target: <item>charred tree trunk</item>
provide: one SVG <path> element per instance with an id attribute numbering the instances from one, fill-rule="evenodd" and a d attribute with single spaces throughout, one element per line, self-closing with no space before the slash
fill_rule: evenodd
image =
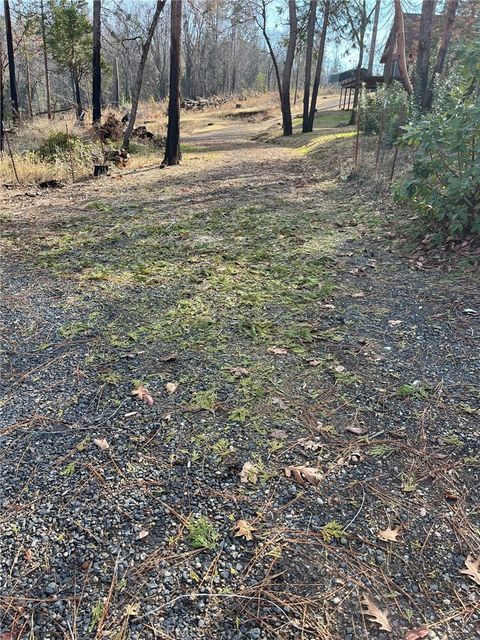
<path id="1" fill-rule="evenodd" d="M 432 29 L 436 6 L 436 0 L 423 0 L 422 7 L 419 31 L 415 86 L 415 96 L 419 106 L 423 106 L 428 86 L 429 72 L 429 58 L 432 34 Z"/>
<path id="2" fill-rule="evenodd" d="M 76 110 L 77 120 L 80 121 L 82 117 L 83 109 L 80 86 L 80 79 L 77 71 L 74 68 L 71 72 L 71 76 L 74 100 L 76 106 Z"/>
<path id="3" fill-rule="evenodd" d="M 180 76 L 181 70 L 180 66 L 181 42 L 182 0 L 172 0 L 171 13 L 171 32 L 170 65 L 169 100 L 168 111 L 168 126 L 165 153 L 163 165 L 178 165 L 181 159 L 180 144 Z"/>
<path id="4" fill-rule="evenodd" d="M 30 60 L 28 48 L 28 45 L 26 44 L 24 53 L 25 59 L 26 84 L 27 86 L 27 95 L 28 109 L 29 117 L 33 118 L 32 93 L 31 81 L 30 66 Z"/>
<path id="5" fill-rule="evenodd" d="M 286 59 L 283 72 L 281 94 L 281 104 L 283 128 L 283 136 L 292 135 L 293 131 L 290 100 L 290 89 L 292 68 L 293 64 L 297 38 L 298 28 L 296 8 L 295 0 L 289 0 L 288 4 L 289 14 L 289 36 Z"/>
<path id="6" fill-rule="evenodd" d="M 430 81 L 425 97 L 423 106 L 426 110 L 430 110 L 433 102 L 433 93 L 436 77 L 442 73 L 444 67 L 455 20 L 458 4 L 458 0 L 449 0 L 447 7 L 445 26 L 442 35 L 436 61 Z"/>
<path id="7" fill-rule="evenodd" d="M 313 45 L 315 29 L 316 16 L 318 0 L 311 0 L 309 10 L 307 29 L 307 34 L 305 60 L 305 74 L 304 85 L 303 108 L 303 113 L 302 132 L 308 132 L 308 122 L 310 102 L 310 90 L 312 65 Z"/>
<path id="8" fill-rule="evenodd" d="M 51 102 L 50 97 L 50 82 L 49 78 L 48 57 L 46 35 L 45 19 L 44 6 L 44 1 L 42 0 L 40 2 L 40 18 L 41 22 L 42 42 L 44 64 L 45 82 L 47 109 L 48 119 L 51 120 L 52 118 Z"/>
<path id="9" fill-rule="evenodd" d="M 326 39 L 330 14 L 330 0 L 326 0 L 324 7 L 322 29 L 317 60 L 316 69 L 313 87 L 309 113 L 307 127 L 303 130 L 310 133 L 313 129 L 318 93 L 321 77 Z"/>
<path id="10" fill-rule="evenodd" d="M 4 0 L 5 25 L 9 75 L 9 80 L 11 103 L 13 120 L 16 122 L 20 120 L 18 97 L 15 70 L 15 63 L 13 41 L 11 21 L 9 1 L 8 0 Z"/>
<path id="11" fill-rule="evenodd" d="M 0 41 L 0 154 L 4 149 L 4 88 L 3 65 L 3 48 L 1 38 Z"/>
<path id="12" fill-rule="evenodd" d="M 403 85 L 409 96 L 413 93 L 413 88 L 408 75 L 408 70 L 406 61 L 405 40 L 404 18 L 400 0 L 394 0 L 395 10 L 396 32 L 398 56 L 398 61 L 400 77 Z"/>
<path id="13" fill-rule="evenodd" d="M 93 44 L 92 67 L 92 98 L 93 116 L 92 118 L 94 127 L 99 127 L 101 120 L 101 0 L 93 0 Z"/>
<path id="14" fill-rule="evenodd" d="M 113 80 L 112 103 L 113 106 L 118 107 L 120 102 L 119 89 L 119 84 L 120 86 L 119 79 L 118 58 L 115 56 L 113 66 Z"/>
<path id="15" fill-rule="evenodd" d="M 132 103 L 130 115 L 127 128 L 124 134 L 123 143 L 123 148 L 128 150 L 130 138 L 134 128 L 143 80 L 143 75 L 146 62 L 151 45 L 154 33 L 161 13 L 166 3 L 166 0 L 157 0 L 155 11 L 150 24 L 146 39 L 142 46 L 142 51 L 132 96 Z M 175 5 L 178 0 L 172 0 L 172 12 Z"/>
<path id="16" fill-rule="evenodd" d="M 371 40 L 369 53 L 368 70 L 368 75 L 373 75 L 373 66 L 375 54 L 376 45 L 378 29 L 379 18 L 380 12 L 381 0 L 376 1 L 375 9 Z"/>

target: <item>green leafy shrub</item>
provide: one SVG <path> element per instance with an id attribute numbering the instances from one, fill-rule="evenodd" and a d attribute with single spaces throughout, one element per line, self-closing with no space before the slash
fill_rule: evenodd
<path id="1" fill-rule="evenodd" d="M 405 98 L 405 93 L 399 82 L 394 82 L 388 85 L 380 85 L 375 92 L 369 92 L 362 90 L 360 101 L 360 127 L 363 132 L 368 135 L 377 134 L 381 133 L 384 146 L 391 147 L 397 138 L 399 129 L 401 113 L 404 108 Z"/>
<path id="2" fill-rule="evenodd" d="M 58 161 L 72 161 L 84 163 L 92 161 L 92 153 L 95 149 L 94 145 L 81 139 L 73 134 L 65 132 L 55 132 L 50 134 L 36 151 L 36 154 L 42 161 L 54 163 Z"/>
<path id="3" fill-rule="evenodd" d="M 401 143 L 415 149 L 415 156 L 412 168 L 397 188 L 397 195 L 402 200 L 411 202 L 414 208 L 422 217 L 427 226 L 433 233 L 432 240 L 440 243 L 447 235 L 454 236 L 469 233 L 480 233 L 480 42 L 458 47 L 450 74 L 450 81 L 446 81 L 437 94 L 435 104 L 431 112 L 406 125 Z"/>

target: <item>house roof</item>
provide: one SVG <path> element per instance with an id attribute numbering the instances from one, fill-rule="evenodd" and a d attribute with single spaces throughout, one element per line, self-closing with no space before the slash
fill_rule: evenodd
<path id="1" fill-rule="evenodd" d="M 404 13 L 405 49 L 408 58 L 413 58 L 419 34 L 421 14 L 413 13 Z M 383 65 L 387 61 L 388 57 L 396 52 L 396 20 L 394 20 L 383 52 L 380 61 Z M 438 32 L 444 21 L 444 16 L 440 15 L 434 15 L 434 31 Z"/>

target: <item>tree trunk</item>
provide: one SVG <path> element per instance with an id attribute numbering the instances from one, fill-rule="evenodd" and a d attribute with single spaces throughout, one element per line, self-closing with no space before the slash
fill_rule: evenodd
<path id="1" fill-rule="evenodd" d="M 5 25 L 8 61 L 9 76 L 10 94 L 11 99 L 12 115 L 14 122 L 18 122 L 20 118 L 16 78 L 14 52 L 9 0 L 4 0 Z"/>
<path id="2" fill-rule="evenodd" d="M 399 70 L 401 81 L 406 91 L 410 96 L 413 92 L 413 88 L 408 75 L 408 70 L 406 61 L 405 40 L 404 19 L 401 4 L 401 0 L 394 0 L 395 10 L 396 34 L 397 41 L 398 59 Z"/>
<path id="3" fill-rule="evenodd" d="M 76 112 L 77 118 L 80 122 L 83 111 L 83 107 L 81 97 L 80 84 L 80 80 L 77 71 L 72 69 L 71 73 L 72 85 L 74 97 L 74 101 L 76 105 Z"/>
<path id="4" fill-rule="evenodd" d="M 28 113 L 30 118 L 33 118 L 32 95 L 31 81 L 30 68 L 30 62 L 29 57 L 28 46 L 26 42 L 24 53 L 25 59 L 26 80 L 27 90 Z"/>
<path id="5" fill-rule="evenodd" d="M 48 63 L 47 43 L 46 38 L 45 16 L 44 9 L 44 1 L 40 0 L 40 14 L 41 20 L 42 42 L 43 53 L 44 63 L 45 83 L 46 95 L 47 109 L 48 119 L 51 120 L 52 116 L 50 94 L 50 85 Z"/>
<path id="6" fill-rule="evenodd" d="M 429 58 L 432 34 L 432 29 L 436 6 L 436 0 L 423 0 L 422 7 L 419 31 L 417 62 L 416 67 L 415 90 L 415 95 L 418 105 L 420 106 L 424 105 L 425 95 L 427 91 L 429 75 Z"/>
<path id="7" fill-rule="evenodd" d="M 446 12 L 446 20 L 444 30 L 441 39 L 436 61 L 430 81 L 425 97 L 423 106 L 427 110 L 431 109 L 433 98 L 433 92 L 436 76 L 441 74 L 444 67 L 455 20 L 458 4 L 458 0 L 449 0 Z"/>
<path id="8" fill-rule="evenodd" d="M 308 123 L 310 100 L 310 91 L 311 77 L 312 63 L 313 45 L 315 29 L 316 16 L 318 0 L 311 0 L 310 4 L 307 28 L 307 34 L 305 60 L 305 74 L 304 85 L 303 108 L 303 113 L 302 132 L 308 132 Z"/>
<path id="9" fill-rule="evenodd" d="M 361 73 L 363 61 L 364 53 L 364 39 L 365 31 L 364 29 L 360 35 L 359 52 L 359 57 L 356 72 L 356 76 L 354 98 L 352 108 L 352 112 L 350 118 L 349 124 L 352 125 L 356 123 L 357 119 L 358 104 L 359 100 L 361 80 Z"/>
<path id="10" fill-rule="evenodd" d="M 130 138 L 134 128 L 143 80 L 143 75 L 146 62 L 155 30 L 161 13 L 166 3 L 166 0 L 157 0 L 155 12 L 150 23 L 146 39 L 142 46 L 142 51 L 132 96 L 132 103 L 130 116 L 123 140 L 123 148 L 128 151 Z M 172 11 L 174 6 L 178 0 L 172 0 Z"/>
<path id="11" fill-rule="evenodd" d="M 181 46 L 182 0 L 172 0 L 171 13 L 171 32 L 170 65 L 169 100 L 168 111 L 168 125 L 165 155 L 162 165 L 178 165 L 181 159 L 180 144 L 180 78 L 181 68 L 180 69 Z"/>
<path id="12" fill-rule="evenodd" d="M 326 39 L 330 14 L 330 0 L 326 0 L 324 6 L 322 30 L 321 35 L 317 60 L 316 69 L 312 93 L 310 108 L 307 126 L 304 130 L 306 132 L 311 132 L 313 129 L 318 93 L 321 77 Z"/>
<path id="13" fill-rule="evenodd" d="M 113 80 L 112 103 L 113 106 L 118 107 L 120 102 L 119 89 L 120 84 L 119 79 L 118 59 L 119 58 L 115 57 L 113 67 Z"/>
<path id="14" fill-rule="evenodd" d="M 381 0 L 376 1 L 375 9 L 371 40 L 369 53 L 368 70 L 368 75 L 373 75 L 373 66 L 375 54 L 376 45 L 378 28 Z"/>
<path id="15" fill-rule="evenodd" d="M 93 0 L 93 44 L 92 67 L 92 87 L 93 127 L 99 127 L 101 120 L 101 0 Z"/>
<path id="16" fill-rule="evenodd" d="M 0 38 L 0 154 L 4 149 L 4 116 L 5 118 L 4 109 L 4 89 L 3 66 L 3 50 L 2 41 Z"/>
<path id="17" fill-rule="evenodd" d="M 289 18 L 289 36 L 286 59 L 283 71 L 281 95 L 281 106 L 283 126 L 283 136 L 292 135 L 293 131 L 290 100 L 290 91 L 291 75 L 295 52 L 298 29 L 296 6 L 295 0 L 288 0 Z"/>
<path id="18" fill-rule="evenodd" d="M 282 82 L 279 69 L 278 62 L 276 58 L 275 54 L 267 29 L 266 2 L 266 0 L 262 0 L 261 6 L 261 10 L 262 20 L 261 24 L 257 22 L 260 27 L 266 43 L 272 62 L 274 70 L 277 83 L 277 87 L 279 94 L 280 104 L 282 104 Z"/>

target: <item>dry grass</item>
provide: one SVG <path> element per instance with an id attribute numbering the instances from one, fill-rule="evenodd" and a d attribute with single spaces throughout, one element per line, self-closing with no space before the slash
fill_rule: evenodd
<path id="1" fill-rule="evenodd" d="M 73 111 L 63 114 L 58 114 L 54 121 L 49 121 L 46 115 L 31 121 L 26 121 L 20 129 L 10 133 L 9 139 L 18 180 L 23 185 L 31 185 L 46 180 L 54 179 L 66 182 L 87 177 L 93 173 L 91 163 L 78 163 L 69 158 L 47 163 L 38 158 L 34 152 L 50 136 L 56 133 L 68 131 L 86 142 L 94 142 L 95 136 L 90 126 L 78 127 Z M 265 94 L 256 94 L 239 103 L 238 97 L 234 97 L 219 108 L 209 108 L 202 111 L 182 111 L 182 132 L 188 134 L 228 125 L 228 118 L 232 116 L 253 115 L 261 110 L 273 116 L 278 109 L 278 98 L 275 92 Z M 167 100 L 159 102 L 152 99 L 141 103 L 137 115 L 136 126 L 145 125 L 157 137 L 165 136 L 167 124 Z M 147 166 L 158 161 L 159 149 L 136 141 L 132 145 L 132 157 L 129 166 L 136 168 Z M 5 185 L 15 184 L 17 180 L 10 155 L 7 150 L 0 158 L 0 184 Z M 104 117 L 112 113 L 121 119 L 125 113 L 126 108 L 104 108 Z M 85 123 L 91 122 L 91 113 L 86 111 Z M 98 150 L 93 148 L 92 163 Z"/>

